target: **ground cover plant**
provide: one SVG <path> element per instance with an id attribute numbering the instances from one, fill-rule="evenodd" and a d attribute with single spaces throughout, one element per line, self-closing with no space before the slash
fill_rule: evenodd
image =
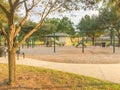
<path id="1" fill-rule="evenodd" d="M 48 69 L 46 69 L 38 67 L 26 66 L 18 65 L 17 68 L 17 77 L 16 83 L 15 85 L 11 87 L 12 86 L 7 85 L 8 79 L 8 68 L 7 64 L 0 64 L 0 90 L 119 90 L 120 86 L 119 84 L 112 83 L 110 82 L 104 81 L 89 77 L 82 76 L 74 74 L 64 72 Z"/>

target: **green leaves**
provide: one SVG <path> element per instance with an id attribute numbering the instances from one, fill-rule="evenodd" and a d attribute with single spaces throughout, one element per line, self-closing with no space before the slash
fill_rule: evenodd
<path id="1" fill-rule="evenodd" d="M 60 22 L 58 26 L 58 32 L 62 32 L 66 33 L 70 35 L 75 35 L 75 31 L 73 27 L 73 24 L 68 17 L 63 17 L 60 21 Z"/>
<path id="2" fill-rule="evenodd" d="M 85 35 L 91 38 L 99 37 L 100 35 L 104 33 L 104 29 L 102 32 L 100 28 L 101 26 L 99 23 L 99 18 L 98 17 L 93 15 L 94 16 L 89 17 L 91 16 L 85 15 L 87 16 L 83 17 L 77 26 L 77 27 L 81 33 L 81 31 L 85 32 Z"/>

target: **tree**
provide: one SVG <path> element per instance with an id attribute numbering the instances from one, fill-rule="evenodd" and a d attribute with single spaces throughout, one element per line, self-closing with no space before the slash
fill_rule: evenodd
<path id="1" fill-rule="evenodd" d="M 117 15 L 116 8 L 117 7 L 113 7 L 109 8 L 105 8 L 100 11 L 99 19 L 100 19 L 101 24 L 102 28 L 107 29 L 111 32 L 110 35 L 112 41 L 112 30 L 115 29 L 114 32 L 116 32 L 116 34 L 118 38 L 118 46 L 120 46 L 120 24 L 119 26 L 120 22 L 120 17 L 118 13 Z"/>
<path id="2" fill-rule="evenodd" d="M 110 9 L 114 7 L 115 9 L 116 14 L 119 15 L 120 15 L 120 1 L 118 0 L 109 0 L 104 3 L 106 3 L 105 7 L 106 9 L 106 7 Z"/>
<path id="3" fill-rule="evenodd" d="M 61 32 L 66 33 L 71 36 L 74 36 L 75 35 L 75 31 L 73 27 L 73 23 L 71 21 L 68 17 L 63 17 L 60 21 L 59 25 L 58 26 L 58 31 L 56 32 Z"/>
<path id="4" fill-rule="evenodd" d="M 116 22 L 115 27 L 114 27 L 117 33 L 118 41 L 118 45 L 120 48 L 120 18 L 118 18 Z"/>
<path id="5" fill-rule="evenodd" d="M 22 29 L 19 34 L 20 34 L 20 37 L 24 36 L 26 33 L 30 32 L 30 30 L 31 30 L 38 24 L 29 20 L 27 20 L 23 27 L 20 29 Z"/>
<path id="6" fill-rule="evenodd" d="M 47 35 L 47 34 L 51 34 L 58 31 L 58 26 L 60 22 L 60 19 L 59 18 L 47 18 L 44 23 L 43 26 L 44 26 L 44 29 L 46 28 L 46 30 L 44 31 L 44 30 L 42 30 L 43 29 L 42 27 L 40 28 L 41 31 L 45 32 L 44 34 Z M 47 27 L 45 27 L 46 25 Z M 46 32 L 45 31 L 46 31 Z M 46 34 L 45 33 L 46 33 Z"/>
<path id="7" fill-rule="evenodd" d="M 7 21 L 6 23 L 8 27 L 8 30 L 5 29 L 3 24 L 0 21 L 0 26 L 1 30 L 4 34 L 7 39 L 8 53 L 9 71 L 9 84 L 15 84 L 16 78 L 16 66 L 15 55 L 17 50 L 27 38 L 28 38 L 35 32 L 40 28 L 45 19 L 51 12 L 58 11 L 62 11 L 69 10 L 69 11 L 74 9 L 77 10 L 80 8 L 80 3 L 84 3 L 83 4 L 81 7 L 85 6 L 89 6 L 90 7 L 94 5 L 96 3 L 92 0 L 87 1 L 85 0 L 52 0 L 2 0 L 0 1 L 5 3 L 0 3 L 0 11 L 2 11 L 5 16 L 5 17 Z M 20 40 L 16 43 L 16 38 L 21 31 L 23 26 L 30 16 L 31 15 L 39 15 L 40 17 L 39 23 L 31 30 L 23 36 L 22 36 Z M 20 22 L 16 21 L 15 18 L 15 14 L 20 14 L 20 11 L 24 11 L 22 13 L 22 18 Z M 8 5 L 8 8 L 6 8 L 6 5 Z"/>
<path id="8" fill-rule="evenodd" d="M 94 16 L 94 15 L 91 17 L 87 15 L 84 17 L 83 17 L 77 26 L 77 27 L 80 31 L 81 33 L 85 33 L 86 36 L 91 38 L 92 42 L 92 45 L 96 44 L 95 43 L 95 38 L 100 36 L 100 35 L 104 33 L 103 29 L 102 32 L 100 27 L 102 26 L 99 24 L 99 20 L 98 16 Z"/>
<path id="9" fill-rule="evenodd" d="M 114 13 L 114 19 L 112 19 L 111 23 L 114 23 L 112 25 L 115 30 L 116 30 L 118 39 L 118 46 L 120 46 L 120 26 L 119 28 L 120 20 L 120 1 L 118 0 L 110 0 L 112 1 L 108 2 L 108 5 L 107 3 L 109 10 L 110 8 L 110 13 Z"/>
<path id="10" fill-rule="evenodd" d="M 40 40 L 45 41 L 45 37 L 43 37 L 49 34 L 53 34 L 52 33 L 57 31 L 58 23 L 59 25 L 60 19 L 58 18 L 46 18 L 44 22 L 41 27 L 40 27 L 38 31 L 37 31 L 31 36 L 35 37 Z"/>

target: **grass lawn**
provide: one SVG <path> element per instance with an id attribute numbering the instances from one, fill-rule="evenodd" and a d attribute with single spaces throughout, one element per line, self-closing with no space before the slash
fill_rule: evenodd
<path id="1" fill-rule="evenodd" d="M 93 78 L 82 76 L 74 74 L 64 72 L 48 69 L 41 68 L 28 66 L 24 66 L 18 65 L 17 68 L 17 78 L 16 85 L 12 87 L 11 87 L 7 85 L 8 77 L 8 73 L 7 64 L 0 64 L 0 90 L 120 90 L 120 85 L 118 84 L 113 83 L 100 80 Z"/>

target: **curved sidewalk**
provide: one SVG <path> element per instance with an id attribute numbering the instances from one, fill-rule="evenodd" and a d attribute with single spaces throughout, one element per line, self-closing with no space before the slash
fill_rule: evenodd
<path id="1" fill-rule="evenodd" d="M 107 80 L 115 83 L 119 83 L 120 85 L 120 64 L 73 64 L 63 63 L 49 62 L 32 59 L 28 58 L 22 59 L 21 57 L 20 60 L 17 60 L 17 64 L 27 65 L 31 66 L 35 66 L 47 68 L 54 69 L 62 71 L 74 73 L 86 76 L 88 76 L 104 80 Z M 0 57 L 0 63 L 7 63 L 7 58 L 6 60 L 3 56 L 1 59 Z"/>

